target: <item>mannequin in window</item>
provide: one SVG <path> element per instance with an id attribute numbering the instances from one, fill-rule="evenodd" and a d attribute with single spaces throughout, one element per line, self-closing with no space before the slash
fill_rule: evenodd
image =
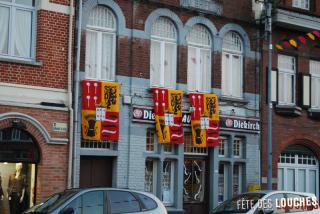
<path id="1" fill-rule="evenodd" d="M 21 212 L 21 205 L 24 199 L 25 193 L 26 183 L 26 179 L 25 175 L 22 174 L 22 163 L 17 163 L 16 166 L 16 170 L 14 174 L 10 175 L 9 179 L 8 188 L 8 195 L 10 211 L 10 214 L 20 214 Z"/>

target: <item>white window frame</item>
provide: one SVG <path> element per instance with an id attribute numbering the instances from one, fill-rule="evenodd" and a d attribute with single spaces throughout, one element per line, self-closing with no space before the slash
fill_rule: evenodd
<path id="1" fill-rule="evenodd" d="M 310 66 L 311 84 L 311 109 L 320 109 L 320 61 L 310 60 Z"/>
<path id="2" fill-rule="evenodd" d="M 298 8 L 306 10 L 310 10 L 310 0 L 293 0 L 292 2 L 292 6 L 296 8 Z"/>
<path id="3" fill-rule="evenodd" d="M 243 154 L 242 155 L 243 151 L 243 139 L 238 137 L 235 137 L 233 141 L 233 157 L 236 158 L 242 158 Z M 240 154 L 235 154 L 236 152 Z M 236 146 L 236 150 L 235 148 Z"/>
<path id="4" fill-rule="evenodd" d="M 0 1 L 0 6 L 3 7 L 9 8 L 9 17 L 8 38 L 8 54 L 0 53 L 0 58 L 14 59 L 18 59 L 26 61 L 34 61 L 35 57 L 36 47 L 35 48 L 36 40 L 36 11 L 35 6 L 29 6 L 18 4 L 15 3 L 15 0 L 10 0 L 13 2 L 6 2 Z M 31 30 L 30 53 L 30 57 L 26 57 L 18 56 L 14 54 L 14 39 L 15 33 L 13 27 L 14 25 L 15 27 L 16 18 L 15 14 L 17 9 L 26 11 L 31 12 Z M 36 4 L 36 2 L 33 3 Z"/>
<path id="5" fill-rule="evenodd" d="M 162 202 L 167 206 L 172 206 L 174 203 L 174 194 L 175 190 L 174 179 L 175 163 L 173 160 L 167 159 L 163 162 L 163 169 L 165 166 L 164 167 L 165 162 L 170 162 L 171 168 L 170 181 L 170 185 L 171 189 L 169 191 L 169 196 L 171 200 L 172 201 L 163 201 L 164 187 L 164 172 L 162 168 Z"/>
<path id="6" fill-rule="evenodd" d="M 316 171 L 316 196 L 319 197 L 319 162 L 316 158 L 316 165 L 302 164 L 298 164 L 299 156 L 298 154 L 295 154 L 292 156 L 289 157 L 294 157 L 294 163 L 283 163 L 279 161 L 282 159 L 279 159 L 278 166 L 278 170 L 281 169 L 283 169 L 283 190 L 286 190 L 287 188 L 287 181 L 286 183 L 287 177 L 287 173 L 288 169 L 293 170 L 294 170 L 294 188 L 296 188 L 297 188 L 299 184 L 299 180 L 298 171 L 301 170 L 306 170 L 306 179 L 305 177 L 306 185 L 306 191 L 309 191 L 309 175 L 310 171 Z M 278 175 L 278 179 L 280 179 L 279 177 Z M 297 191 L 296 189 L 294 190 Z"/>
<path id="7" fill-rule="evenodd" d="M 223 47 L 222 53 L 221 72 L 222 70 L 221 79 L 221 92 L 223 96 L 238 98 L 242 99 L 243 97 L 243 77 L 244 73 L 243 66 L 244 57 L 243 46 L 244 45 L 242 40 L 239 34 L 235 32 L 231 31 L 225 35 L 225 37 L 230 35 L 228 34 L 234 34 L 238 36 L 238 40 L 242 43 L 234 44 L 234 48 L 227 48 Z M 233 64 L 234 58 L 239 58 L 240 64 L 240 71 L 239 78 L 233 78 L 234 76 L 233 69 L 231 69 Z M 234 86 L 236 81 L 240 81 L 239 83 L 240 87 L 240 91 L 239 95 L 235 94 L 235 92 L 233 86 Z M 223 62 L 225 58 L 226 60 L 228 55 L 229 57 L 229 63 L 225 65 Z M 228 83 L 225 82 L 230 82 L 227 88 L 224 88 L 224 85 Z M 241 50 L 237 50 L 237 46 L 239 49 Z M 228 80 L 225 78 L 229 78 Z"/>
<path id="8" fill-rule="evenodd" d="M 284 85 L 283 86 L 283 91 L 280 90 L 280 87 L 278 87 L 278 101 L 279 105 L 295 105 L 296 101 L 296 58 L 292 56 L 278 54 L 278 79 L 279 85 L 283 83 L 280 82 L 280 76 L 283 75 L 286 80 L 291 79 L 292 78 L 293 79 L 292 86 L 292 97 L 288 97 L 288 88 L 287 81 L 285 81 Z M 281 68 L 280 65 L 280 61 L 283 57 L 284 60 L 285 58 L 289 59 L 290 58 L 294 60 L 293 64 L 294 68 L 294 69 Z M 279 99 L 281 98 L 280 94 L 283 93 L 284 100 Z M 291 99 L 291 101 L 289 100 L 285 100 L 287 99 Z"/>
<path id="9" fill-rule="evenodd" d="M 152 173 L 152 191 L 151 193 L 155 195 L 156 195 L 157 185 L 157 160 L 155 159 L 150 158 L 146 158 L 145 163 L 145 165 L 147 161 L 152 161 L 153 166 Z M 146 164 L 145 166 L 145 174 L 146 172 Z M 146 188 L 145 191 L 147 191 Z"/>
<path id="10" fill-rule="evenodd" d="M 228 139 L 226 137 L 220 136 L 220 140 L 219 151 L 219 157 L 227 157 L 228 155 Z M 223 150 L 223 155 L 222 153 Z"/>
<path id="11" fill-rule="evenodd" d="M 201 33 L 201 31 L 196 31 L 196 28 L 192 28 L 189 33 L 187 37 L 188 47 L 188 90 L 191 91 L 203 92 L 207 92 L 207 93 L 211 91 L 211 56 L 212 58 L 211 48 L 212 40 L 209 32 L 206 27 L 200 25 L 200 28 L 206 33 L 207 33 L 208 40 L 207 42 L 203 41 L 196 41 L 198 42 L 192 41 L 189 37 L 191 33 Z M 191 48 L 195 49 L 196 55 L 196 62 L 200 62 L 199 63 L 196 64 L 196 70 L 191 70 L 189 65 L 190 59 L 190 50 Z M 209 62 L 208 71 L 203 71 L 200 61 L 204 61 L 204 59 L 202 59 L 202 52 L 208 52 L 209 54 Z M 196 85 L 194 89 L 190 83 L 196 81 Z M 207 79 L 207 84 L 209 85 L 203 85 L 203 79 Z M 197 28 L 197 25 L 193 26 Z"/>
<path id="12" fill-rule="evenodd" d="M 96 45 L 96 64 L 95 75 L 91 76 L 88 76 L 92 74 L 90 74 L 87 66 L 88 64 L 89 57 L 88 56 L 88 45 L 89 41 L 87 39 L 86 42 L 86 46 L 85 69 L 85 73 L 86 79 L 102 80 L 111 81 L 115 81 L 116 59 L 116 35 L 117 25 L 116 18 L 113 12 L 109 11 L 113 14 L 114 22 L 116 23 L 114 28 L 110 28 L 98 26 L 89 25 L 89 23 L 86 27 L 86 35 L 89 32 L 96 34 L 97 38 Z M 102 61 L 102 56 L 103 58 L 102 51 L 103 51 L 102 38 L 103 34 L 107 34 L 112 36 L 112 46 L 111 50 L 112 64 L 111 71 L 110 75 L 106 74 L 107 78 L 102 78 L 102 67 L 101 69 Z M 106 10 L 110 10 L 109 8 L 105 7 Z M 108 76 L 112 76 L 109 79 Z M 104 7 L 102 6 L 97 6 L 100 7 Z"/>
<path id="13" fill-rule="evenodd" d="M 151 80 L 154 79 L 151 67 L 152 67 L 152 59 L 153 61 L 151 54 L 150 54 L 150 87 L 165 87 L 165 82 L 168 80 L 165 80 L 165 59 L 166 45 L 172 45 L 175 51 L 174 54 L 174 60 L 175 58 L 174 65 L 174 71 L 173 69 L 174 74 L 170 74 L 170 77 L 174 77 L 171 81 L 172 84 L 168 87 L 166 88 L 175 88 L 176 86 L 177 60 L 177 30 L 175 27 L 175 38 L 168 38 L 152 34 L 152 31 L 151 34 L 150 52 L 151 53 L 152 47 L 152 43 L 160 43 L 160 70 L 159 77 L 156 77 L 160 80 L 154 84 Z M 164 18 L 169 20 L 169 22 L 173 22 L 172 21 L 165 17 Z M 162 18 L 164 17 L 159 17 Z"/>

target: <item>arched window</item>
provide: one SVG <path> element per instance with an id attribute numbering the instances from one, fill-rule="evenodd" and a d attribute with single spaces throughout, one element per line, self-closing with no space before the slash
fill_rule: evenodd
<path id="1" fill-rule="evenodd" d="M 198 24 L 194 25 L 187 36 L 188 48 L 188 91 L 210 92 L 211 86 L 211 38 L 210 34 L 205 26 Z"/>
<path id="2" fill-rule="evenodd" d="M 151 38 L 150 61 L 150 83 L 151 87 L 160 87 L 175 88 L 176 81 L 177 47 L 177 32 L 175 26 L 172 21 L 167 18 L 163 17 L 158 17 L 153 24 L 151 32 Z"/>
<path id="3" fill-rule="evenodd" d="M 319 162 L 317 158 L 311 150 L 302 145 L 292 145 L 285 149 L 281 154 L 278 160 L 278 190 L 282 190 L 304 192 L 308 192 L 313 193 L 319 197 Z"/>
<path id="4" fill-rule="evenodd" d="M 242 98 L 243 94 L 243 43 L 241 38 L 236 32 L 230 31 L 225 36 L 223 40 L 222 64 L 222 83 L 221 81 L 222 87 L 222 95 L 239 98 Z"/>
<path id="5" fill-rule="evenodd" d="M 116 44 L 116 34 L 117 24 L 116 19 L 113 13 L 109 8 L 101 6 L 97 6 L 90 12 L 86 28 L 86 47 L 85 68 L 86 78 L 91 79 L 104 80 L 108 80 L 113 81 L 115 78 Z"/>

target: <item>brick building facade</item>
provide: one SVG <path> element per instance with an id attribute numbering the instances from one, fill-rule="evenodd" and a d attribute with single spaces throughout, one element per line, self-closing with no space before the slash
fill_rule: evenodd
<path id="1" fill-rule="evenodd" d="M 70 15 L 73 8 L 68 0 L 59 1 L 39 0 L 17 1 L 13 0 L 7 1 L 0 0 L 0 7 L 1 37 L 0 42 L 0 140 L 1 144 L 0 155 L 0 175 L 2 179 L 2 186 L 5 196 L 0 209 L 0 213 L 8 213 L 12 206 L 8 205 L 7 190 L 10 197 L 14 192 L 10 191 L 9 176 L 18 172 L 25 178 L 25 192 L 22 204 L 15 204 L 20 210 L 42 201 L 55 192 L 67 189 L 68 171 L 69 133 L 68 129 L 70 117 L 71 97 L 71 83 L 70 72 L 68 76 L 68 41 L 72 42 L 72 36 L 69 40 L 69 29 Z"/>
<path id="2" fill-rule="evenodd" d="M 195 1 L 163 1 L 83 0 L 82 15 L 77 30 L 81 30 L 81 51 L 77 60 L 80 70 L 80 80 L 105 81 L 121 82 L 120 123 L 120 139 L 117 144 L 104 141 L 81 140 L 81 124 L 74 124 L 77 128 L 73 174 L 74 187 L 80 187 L 100 185 L 149 191 L 158 196 L 165 204 L 170 213 L 180 213 L 184 210 L 188 213 L 206 213 L 222 201 L 248 189 L 250 184 L 260 184 L 260 153 L 259 74 L 257 67 L 259 58 L 257 34 L 251 2 L 242 0 L 236 4 L 232 1 L 203 1 L 205 4 L 195 4 Z M 184 90 L 183 107 L 185 114 L 184 145 L 166 145 L 158 144 L 152 117 L 153 100 L 151 90 L 155 87 L 164 87 Z M 220 102 L 220 114 L 224 121 L 221 130 L 221 147 L 196 149 L 191 143 L 189 103 L 188 92 L 196 92 L 218 93 Z M 77 110 L 79 119 L 82 113 Z M 81 109 L 81 101 L 77 109 Z M 204 78 L 198 79 L 202 74 Z"/>
<path id="3" fill-rule="evenodd" d="M 283 46 L 283 50 L 274 48 L 272 60 L 273 60 L 272 69 L 272 98 L 273 102 L 272 117 L 272 132 L 273 158 L 272 162 L 273 186 L 274 189 L 298 191 L 301 192 L 314 192 L 319 198 L 319 150 L 320 152 L 319 131 L 320 126 L 319 119 L 319 76 L 320 72 L 319 61 L 319 48 L 316 37 L 314 41 L 306 34 L 320 29 L 319 20 L 319 4 L 315 1 L 283 1 L 277 3 L 275 7 L 273 21 L 273 38 L 274 44 L 279 44 Z M 262 82 L 262 151 L 262 186 L 266 188 L 266 133 L 267 121 L 266 88 L 267 45 L 264 43 L 263 50 L 262 71 L 263 75 Z M 285 40 L 293 39 L 299 44 L 297 48 L 290 46 L 283 45 Z M 305 45 L 302 38 L 302 37 L 306 39 Z"/>

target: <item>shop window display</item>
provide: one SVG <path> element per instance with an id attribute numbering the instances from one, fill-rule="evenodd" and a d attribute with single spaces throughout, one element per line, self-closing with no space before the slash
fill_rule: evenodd
<path id="1" fill-rule="evenodd" d="M 34 192 L 35 170 L 35 164 L 10 163 L 0 163 L 1 184 L 0 191 L 1 196 L 0 209 L 0 214 L 19 214 L 23 211 L 29 207 L 33 205 Z"/>

